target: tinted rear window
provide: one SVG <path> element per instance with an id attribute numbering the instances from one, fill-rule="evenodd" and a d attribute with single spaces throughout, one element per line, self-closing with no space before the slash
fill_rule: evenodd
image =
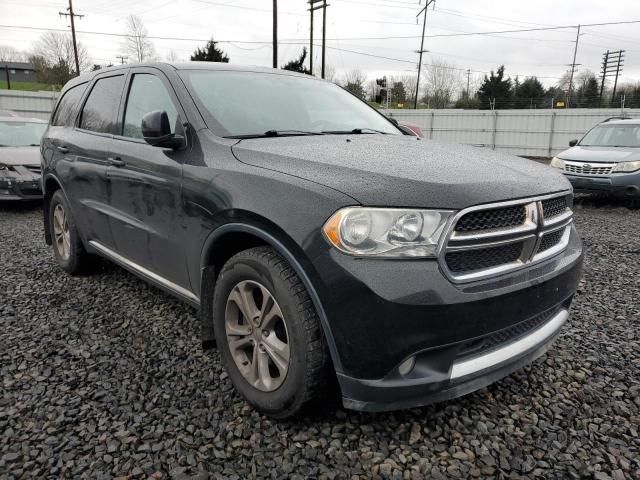
<path id="1" fill-rule="evenodd" d="M 91 131 L 105 133 L 117 133 L 115 127 L 116 116 L 120 101 L 124 82 L 124 75 L 118 75 L 99 79 L 94 86 L 86 101 L 81 115 L 79 127 Z"/>
<path id="2" fill-rule="evenodd" d="M 77 110 L 77 106 L 82 96 L 86 86 L 86 83 L 84 83 L 73 87 L 66 91 L 59 103 L 56 111 L 53 117 L 51 124 L 55 126 L 65 126 L 73 124 L 75 117 L 75 113 Z"/>

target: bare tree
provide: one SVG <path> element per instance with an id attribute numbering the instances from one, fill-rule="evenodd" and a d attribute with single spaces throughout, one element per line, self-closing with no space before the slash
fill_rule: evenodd
<path id="1" fill-rule="evenodd" d="M 19 51 L 13 47 L 4 45 L 0 45 L 0 61 L 5 62 L 18 62 L 26 60 L 26 55 L 22 52 Z"/>
<path id="2" fill-rule="evenodd" d="M 127 36 L 124 42 L 123 48 L 135 61 L 142 62 L 152 60 L 155 56 L 155 49 L 153 44 L 148 37 L 148 32 L 141 18 L 138 16 L 132 14 L 127 17 Z"/>
<path id="3" fill-rule="evenodd" d="M 169 62 L 178 62 L 181 60 L 175 51 L 172 48 L 166 56 L 166 60 Z"/>
<path id="4" fill-rule="evenodd" d="M 429 104 L 431 108 L 445 108 L 452 103 L 456 93 L 461 89 L 462 79 L 461 70 L 456 68 L 454 64 L 441 59 L 434 59 L 423 71 L 425 87 L 424 94 L 424 100 Z"/>
<path id="5" fill-rule="evenodd" d="M 34 48 L 34 56 L 41 57 L 49 66 L 54 65 L 66 65 L 75 72 L 75 64 L 73 42 L 71 34 L 62 32 L 47 32 L 41 35 Z M 80 72 L 90 70 L 93 65 L 87 50 L 79 41 L 77 44 Z"/>
<path id="6" fill-rule="evenodd" d="M 335 83 L 336 79 L 336 70 L 334 66 L 326 63 L 325 68 L 325 80 Z"/>

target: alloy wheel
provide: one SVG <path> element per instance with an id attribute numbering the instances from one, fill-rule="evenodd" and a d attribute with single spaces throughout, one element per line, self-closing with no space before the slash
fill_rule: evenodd
<path id="1" fill-rule="evenodd" d="M 231 291 L 227 299 L 225 313 L 225 325 L 226 337 L 232 358 L 245 380 L 258 390 L 268 392 L 278 389 L 282 384 L 288 372 L 290 360 L 290 346 L 286 323 L 283 313 L 274 297 L 266 287 L 255 281 L 247 280 L 238 283 Z"/>
<path id="2" fill-rule="evenodd" d="M 70 242 L 71 244 L 70 236 L 69 225 L 65 210 L 61 204 L 57 204 L 54 209 L 53 218 L 53 229 L 55 244 L 58 253 L 63 260 L 67 260 L 70 256 Z"/>

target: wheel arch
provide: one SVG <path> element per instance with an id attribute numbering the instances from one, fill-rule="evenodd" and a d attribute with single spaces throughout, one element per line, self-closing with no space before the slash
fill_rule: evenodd
<path id="1" fill-rule="evenodd" d="M 204 244 L 201 255 L 200 312 L 203 342 L 206 344 L 214 342 L 213 328 L 210 324 L 213 295 L 213 290 L 218 273 L 228 258 L 240 251 L 257 246 L 264 245 L 269 246 L 285 258 L 302 281 L 312 301 L 320 321 L 322 331 L 328 346 L 333 366 L 336 372 L 342 372 L 342 366 L 327 316 L 317 289 L 309 273 L 313 268 L 303 251 L 282 229 L 265 219 L 251 219 L 247 219 L 231 221 L 220 226 L 210 233 Z M 236 249 L 219 248 L 230 244 Z M 222 251 L 222 256 L 216 258 L 216 251 Z"/>

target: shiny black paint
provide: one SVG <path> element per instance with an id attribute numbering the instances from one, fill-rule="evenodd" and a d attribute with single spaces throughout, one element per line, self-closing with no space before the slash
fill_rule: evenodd
<path id="1" fill-rule="evenodd" d="M 580 262 L 581 250 L 576 236 L 571 249 L 534 270 L 465 286 L 453 286 L 440 272 L 434 260 L 368 260 L 350 257 L 331 248 L 321 234 L 321 226 L 338 208 L 359 204 L 457 209 L 472 205 L 567 190 L 568 182 L 553 170 L 510 157 L 465 147 L 449 146 L 403 136 L 367 135 L 346 135 L 238 140 L 217 137 L 209 129 L 172 65 L 109 68 L 97 76 L 122 71 L 129 79 L 137 70 L 158 75 L 169 88 L 184 122 L 185 146 L 173 150 L 114 135 L 86 133 L 73 126 L 49 127 L 42 145 L 44 183 L 54 178 L 65 191 L 87 247 L 91 251 L 88 240 L 98 240 L 133 261 L 202 297 L 203 272 L 211 270 L 224 239 L 235 233 L 249 234 L 281 251 L 302 278 L 319 312 L 338 376 L 367 379 L 381 378 L 410 352 L 490 332 L 521 319 L 521 315 L 576 289 L 574 276 L 547 299 L 540 285 Z M 121 126 L 126 102 L 126 92 L 119 103 L 116 130 Z M 70 85 L 88 81 L 90 90 L 95 74 L 70 81 Z M 511 294 L 515 300 L 508 306 L 502 298 Z M 57 148 L 63 144 L 69 151 L 63 155 Z M 211 64 L 205 68 L 234 68 Z"/>

